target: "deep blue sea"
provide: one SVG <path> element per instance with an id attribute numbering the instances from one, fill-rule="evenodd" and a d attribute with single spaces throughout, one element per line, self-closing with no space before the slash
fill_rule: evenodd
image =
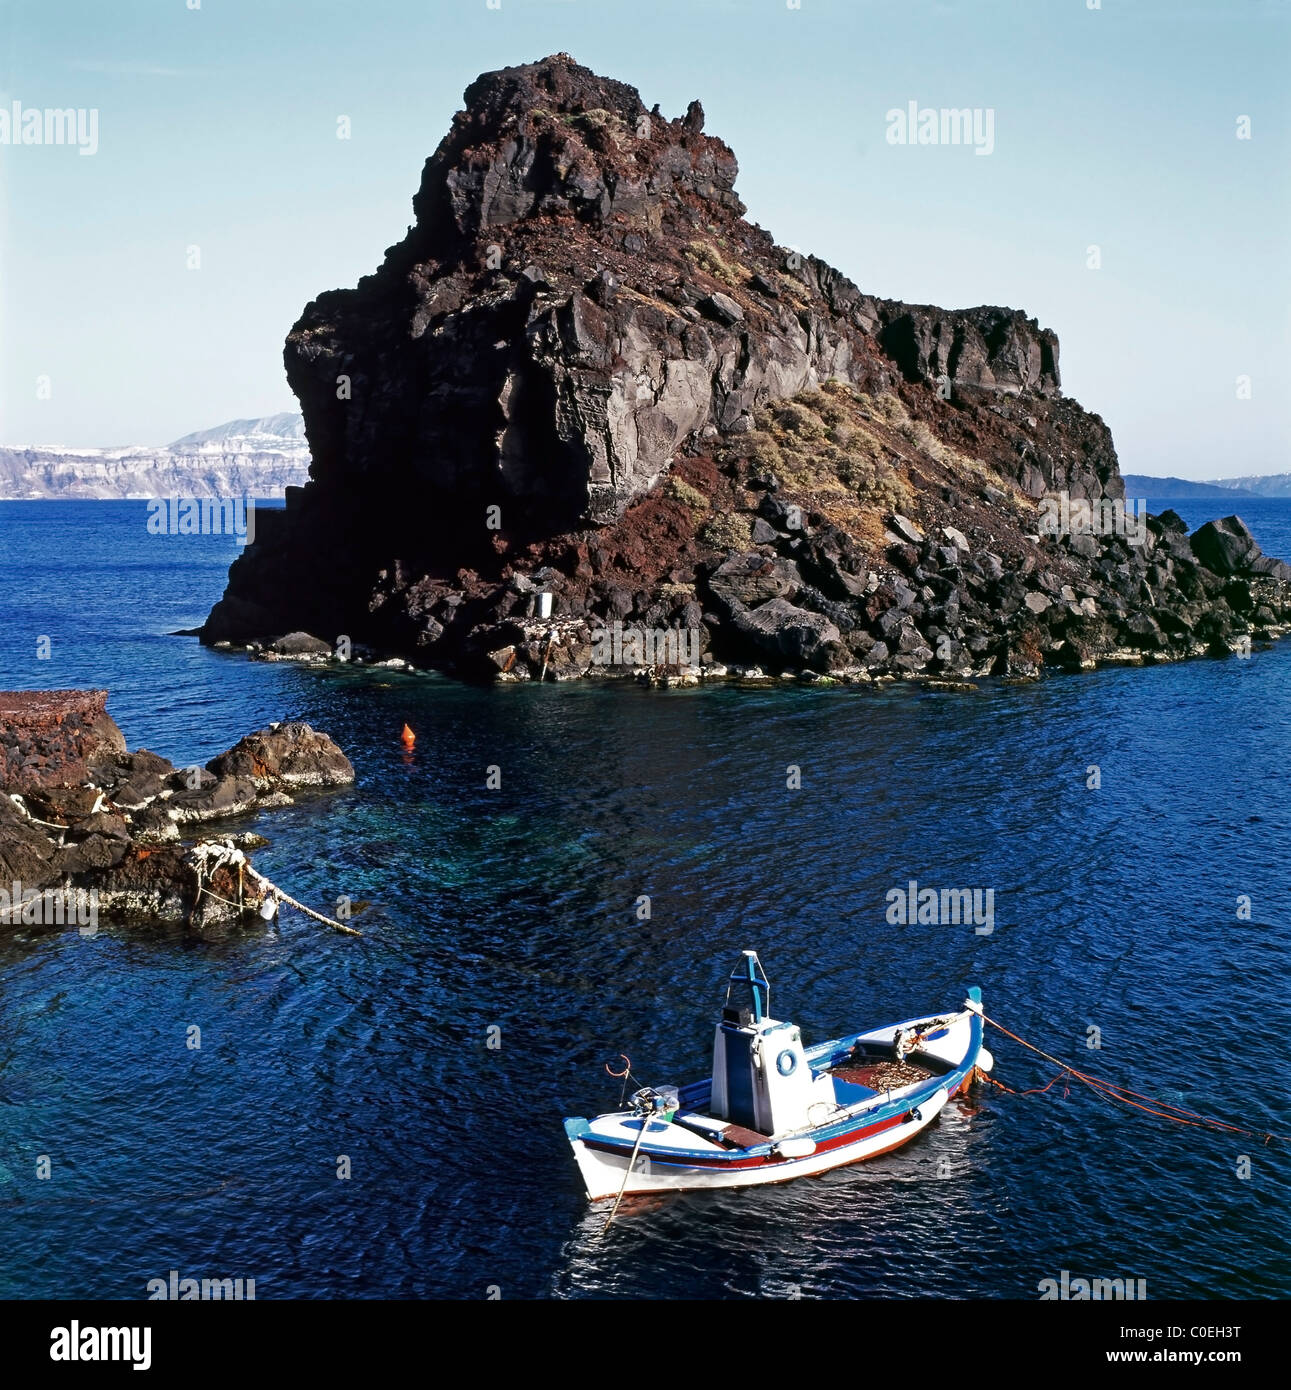
<path id="1" fill-rule="evenodd" d="M 1291 640 L 1241 659 L 1071 675 L 962 693 L 796 687 L 654 691 L 629 686 L 472 689 L 432 676 L 259 664 L 166 634 L 199 623 L 221 591 L 234 540 L 147 535 L 145 503 L 0 503 L 0 687 L 104 686 L 128 741 L 185 762 L 207 758 L 271 719 L 304 718 L 338 739 L 357 767 L 357 786 L 251 820 L 272 841 L 255 862 L 289 892 L 325 910 L 340 894 L 367 901 L 361 941 L 338 936 L 287 910 L 276 925 L 205 943 L 165 927 L 0 934 L 0 1297 L 144 1297 L 151 1277 L 255 1278 L 257 1297 L 611 1297 L 1036 1298 L 1038 1281 L 1061 1276 L 1146 1279 L 1149 1298 L 1291 1295 L 1291 1165 L 1285 1148 L 1179 1127 L 1060 1086 L 1026 1099 L 979 1088 L 904 1150 L 787 1187 L 626 1203 L 610 1239 L 599 1241 L 562 1134 L 561 1117 L 613 1108 L 620 1094 L 601 1062 L 621 1050 L 651 1083 L 705 1076 L 722 981 L 741 948 L 758 948 L 773 985 L 773 1012 L 801 1024 L 809 1041 L 957 1005 L 976 982 L 992 1018 L 1109 1080 L 1260 1130 L 1291 1131 L 1286 1039 L 1291 1035 Z M 887 924 L 885 892 L 913 878 L 926 886 L 995 888 L 996 930 Z M 1291 501 L 1236 504 L 1268 551 L 1291 558 Z M 1018 1090 L 1043 1085 L 1055 1070 L 995 1033 L 996 1076 Z M 1176 503 L 1193 525 L 1234 504 Z M 405 720 L 418 734 L 412 755 L 398 741 Z"/>

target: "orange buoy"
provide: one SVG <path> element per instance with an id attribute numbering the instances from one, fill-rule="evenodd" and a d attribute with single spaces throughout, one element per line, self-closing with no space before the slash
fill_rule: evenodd
<path id="1" fill-rule="evenodd" d="M 405 722 L 400 739 L 406 748 L 411 749 L 415 743 L 415 734 Z"/>

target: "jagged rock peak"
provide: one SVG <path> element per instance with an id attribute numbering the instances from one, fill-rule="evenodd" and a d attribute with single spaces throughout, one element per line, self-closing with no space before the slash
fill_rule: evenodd
<path id="1" fill-rule="evenodd" d="M 704 115 L 698 100 L 691 103 L 684 117 L 670 122 L 655 107 L 648 112 L 635 87 L 595 74 L 562 52 L 532 63 L 483 74 L 465 89 L 465 106 L 425 168 L 414 206 L 419 225 L 436 233 L 447 230 L 446 223 L 468 238 L 534 214 L 575 211 L 585 221 L 627 220 L 658 227 L 658 202 L 679 185 L 740 215 L 744 209 L 732 192 L 739 165 L 724 142 L 702 134 Z"/>
<path id="2" fill-rule="evenodd" d="M 636 87 L 600 75 L 563 53 L 552 54 L 535 62 L 483 73 L 464 90 L 466 109 L 461 115 L 478 129 L 500 129 L 510 120 L 537 109 L 545 109 L 562 114 L 576 114 L 596 109 L 610 111 L 633 123 L 646 111 Z"/>

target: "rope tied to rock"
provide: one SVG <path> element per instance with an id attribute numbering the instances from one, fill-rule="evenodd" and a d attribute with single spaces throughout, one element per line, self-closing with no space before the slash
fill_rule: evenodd
<path id="1" fill-rule="evenodd" d="M 27 807 L 21 795 L 17 793 L 9 793 L 9 799 L 26 819 L 32 823 L 64 833 L 71 827 L 45 821 L 35 816 Z M 96 802 L 95 810 L 101 809 Z"/>
<path id="2" fill-rule="evenodd" d="M 203 880 L 210 880 L 220 868 L 237 866 L 240 884 L 244 875 L 259 883 L 273 900 L 284 902 L 311 918 L 344 934 L 361 937 L 362 932 L 316 911 L 286 893 L 264 875 L 252 867 L 246 855 L 229 840 L 204 842 L 192 847 L 189 852 L 189 858 L 197 876 L 198 892 L 194 907 L 204 894 L 239 910 L 245 910 L 243 903 L 234 903 L 218 894 Z"/>

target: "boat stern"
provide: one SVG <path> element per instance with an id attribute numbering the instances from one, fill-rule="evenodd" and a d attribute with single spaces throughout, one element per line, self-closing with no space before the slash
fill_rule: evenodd
<path id="1" fill-rule="evenodd" d="M 627 1165 L 623 1163 L 615 1164 L 611 1156 L 589 1149 L 585 1141 L 592 1131 L 589 1121 L 582 1117 L 564 1118 L 564 1129 L 590 1202 L 616 1196 L 622 1183 Z"/>

